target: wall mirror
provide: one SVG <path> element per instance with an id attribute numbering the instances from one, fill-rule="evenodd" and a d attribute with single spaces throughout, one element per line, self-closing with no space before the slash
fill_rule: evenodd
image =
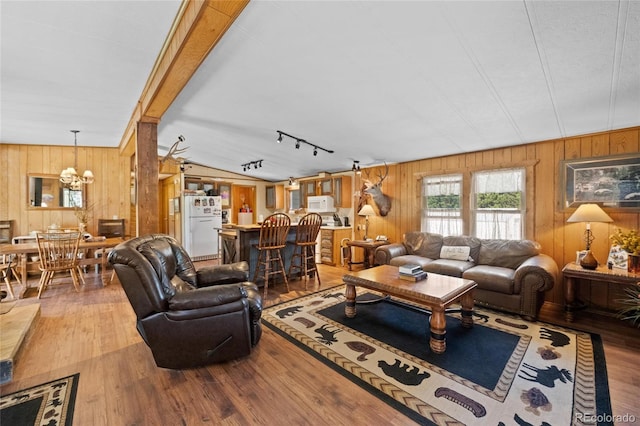
<path id="1" fill-rule="evenodd" d="M 33 174 L 28 174 L 28 190 L 27 199 L 29 208 L 65 209 L 67 208 L 71 209 L 85 205 L 86 201 L 85 187 L 81 184 L 79 188 L 66 188 L 59 182 L 59 177 L 55 175 Z"/>

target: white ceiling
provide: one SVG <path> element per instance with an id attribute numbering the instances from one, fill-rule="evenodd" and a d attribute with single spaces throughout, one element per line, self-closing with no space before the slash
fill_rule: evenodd
<path id="1" fill-rule="evenodd" d="M 640 1 L 448 1 L 251 1 L 163 117 L 157 134 L 161 155 L 183 134 L 186 160 L 242 174 L 242 163 L 263 159 L 263 167 L 246 173 L 253 177 L 275 180 L 348 170 L 356 159 L 364 166 L 481 150 L 640 125 Z M 79 145 L 117 146 L 181 2 L 177 1 L 39 2 L 1 0 L 1 142 L 73 145 L 70 129 L 80 129 Z M 298 151 L 290 138 L 276 145 L 277 129 L 336 152 L 312 154 L 312 148 L 303 144 Z"/>

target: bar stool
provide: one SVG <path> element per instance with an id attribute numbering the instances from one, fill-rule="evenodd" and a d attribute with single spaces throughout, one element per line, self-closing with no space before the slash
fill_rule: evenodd
<path id="1" fill-rule="evenodd" d="M 293 244 L 295 245 L 288 272 L 290 278 L 294 268 L 299 269 L 300 273 L 304 275 L 305 279 L 305 289 L 309 273 L 315 273 L 319 285 L 321 285 L 320 277 L 316 267 L 315 256 L 316 240 L 322 224 L 322 217 L 316 213 L 309 213 L 301 218 L 298 224 L 296 232 L 296 238 Z M 294 261 L 299 258 L 299 265 Z"/>
<path id="2" fill-rule="evenodd" d="M 283 213 L 276 213 L 265 218 L 261 226 L 260 233 L 259 242 L 256 248 L 259 252 L 256 268 L 254 274 L 253 281 L 256 282 L 261 272 L 264 274 L 264 295 L 265 301 L 267 296 L 269 275 L 282 274 L 288 293 L 289 289 L 288 282 L 282 258 L 281 249 L 286 246 L 286 240 L 290 227 L 290 217 Z M 272 269 L 275 263 L 275 268 Z"/>

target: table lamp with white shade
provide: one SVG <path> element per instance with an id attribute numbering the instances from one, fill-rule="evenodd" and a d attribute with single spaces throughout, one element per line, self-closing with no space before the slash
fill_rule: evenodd
<path id="1" fill-rule="evenodd" d="M 594 238 L 590 228 L 590 222 L 613 222 L 613 219 L 596 204 L 581 204 L 578 208 L 568 219 L 567 222 L 586 222 L 586 228 L 584 238 L 586 245 L 586 254 L 580 261 L 581 266 L 586 269 L 596 269 L 598 265 L 598 262 L 591 252 L 590 248 Z"/>
<path id="2" fill-rule="evenodd" d="M 359 216 L 365 216 L 365 227 L 364 240 L 368 240 L 368 236 L 367 235 L 369 222 L 368 219 L 369 216 L 375 215 L 375 212 L 370 204 L 365 204 L 360 210 L 358 213 Z"/>

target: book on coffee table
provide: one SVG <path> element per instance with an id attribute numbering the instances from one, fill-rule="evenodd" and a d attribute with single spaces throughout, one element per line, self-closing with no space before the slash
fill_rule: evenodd
<path id="1" fill-rule="evenodd" d="M 420 265 L 416 264 L 406 264 L 399 266 L 399 272 L 402 274 L 410 274 L 410 275 L 422 272 L 422 268 Z"/>
<path id="2" fill-rule="evenodd" d="M 410 274 L 400 273 L 398 274 L 398 278 L 409 281 L 415 282 L 423 280 L 427 278 L 427 272 L 420 270 L 421 271 L 416 273 Z"/>

